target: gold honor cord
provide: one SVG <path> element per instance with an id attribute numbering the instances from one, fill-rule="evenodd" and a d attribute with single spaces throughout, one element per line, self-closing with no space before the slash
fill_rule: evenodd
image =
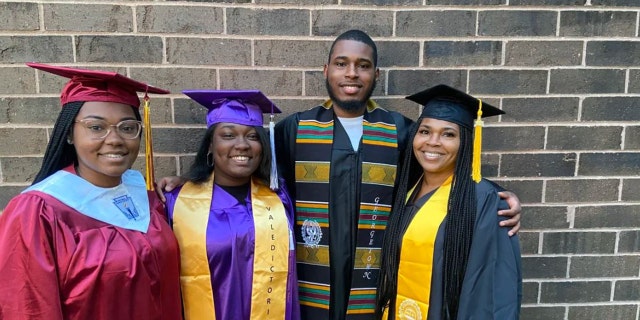
<path id="1" fill-rule="evenodd" d="M 206 233 L 212 200 L 213 182 L 213 173 L 210 180 L 201 184 L 194 184 L 188 181 L 182 188 L 174 206 L 173 229 L 180 247 L 181 267 L 180 276 L 185 320 L 215 319 L 214 300 L 206 244 Z"/>
<path id="2" fill-rule="evenodd" d="M 145 150 L 146 186 L 147 190 L 154 191 L 154 184 L 155 180 L 154 173 L 153 152 L 152 139 L 152 130 L 150 122 L 150 115 L 149 98 L 146 93 L 143 100 L 144 101 L 143 110 L 143 122 L 145 141 Z"/>

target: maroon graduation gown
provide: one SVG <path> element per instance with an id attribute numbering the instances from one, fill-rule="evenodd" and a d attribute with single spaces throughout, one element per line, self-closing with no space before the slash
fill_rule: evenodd
<path id="1" fill-rule="evenodd" d="M 144 319 L 173 320 L 182 318 L 179 281 L 179 254 L 176 240 L 163 214 L 163 206 L 154 194 L 149 193 L 151 216 L 147 233 L 120 228 L 83 215 L 52 197 L 38 191 L 30 191 L 19 195 L 10 202 L 0 217 L 0 319 L 9 320 L 20 319 L 75 320 L 111 320 Z"/>

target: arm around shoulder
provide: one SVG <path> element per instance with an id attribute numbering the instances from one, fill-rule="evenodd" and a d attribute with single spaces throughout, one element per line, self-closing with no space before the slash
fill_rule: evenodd
<path id="1" fill-rule="evenodd" d="M 500 220 L 499 225 L 506 228 L 510 228 L 509 235 L 513 236 L 519 232 L 521 226 L 520 222 L 521 216 L 521 204 L 519 198 L 514 192 L 506 190 L 503 187 L 492 181 L 487 179 L 483 179 L 495 188 L 504 203 L 499 208 L 498 215 L 505 218 Z"/>

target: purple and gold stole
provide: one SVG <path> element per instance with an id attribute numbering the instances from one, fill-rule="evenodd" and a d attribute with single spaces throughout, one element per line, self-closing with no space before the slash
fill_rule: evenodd
<path id="1" fill-rule="evenodd" d="M 329 239 L 330 181 L 332 149 L 334 134 L 334 116 L 331 101 L 327 101 L 323 106 L 301 113 L 297 131 L 295 175 L 296 179 L 296 246 L 298 267 L 300 304 L 302 308 L 314 308 L 314 319 L 327 319 L 330 299 L 330 284 Z M 376 285 L 380 264 L 380 250 L 391 206 L 398 159 L 397 134 L 395 122 L 389 113 L 369 99 L 363 121 L 362 145 L 360 150 L 362 175 L 359 188 L 360 192 L 357 239 L 351 287 L 347 309 L 347 315 L 373 314 L 375 306 Z"/>
<path id="2" fill-rule="evenodd" d="M 251 296 L 251 314 L 266 319 L 284 319 L 287 302 L 287 285 L 289 249 L 289 241 L 281 241 L 281 239 L 289 239 L 288 221 L 284 206 L 277 194 L 259 182 L 252 180 L 251 187 L 251 201 L 256 240 L 254 244 L 252 291 Z M 214 184 L 212 175 L 210 180 L 201 184 L 186 183 L 182 188 L 176 200 L 173 213 L 173 229 L 180 246 L 181 258 L 181 285 L 184 308 L 185 319 L 215 319 L 214 289 L 212 283 L 211 267 L 207 253 L 207 230 L 212 202 Z"/>

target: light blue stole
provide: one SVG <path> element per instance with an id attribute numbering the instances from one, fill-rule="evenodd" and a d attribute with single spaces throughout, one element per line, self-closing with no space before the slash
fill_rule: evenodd
<path id="1" fill-rule="evenodd" d="M 144 178 L 137 170 L 127 170 L 122 176 L 122 184 L 112 188 L 102 188 L 94 185 L 79 176 L 64 170 L 59 170 L 44 180 L 26 189 L 22 192 L 37 191 L 50 195 L 66 205 L 89 217 L 124 229 L 135 230 L 146 233 L 150 222 L 150 206 Z"/>

